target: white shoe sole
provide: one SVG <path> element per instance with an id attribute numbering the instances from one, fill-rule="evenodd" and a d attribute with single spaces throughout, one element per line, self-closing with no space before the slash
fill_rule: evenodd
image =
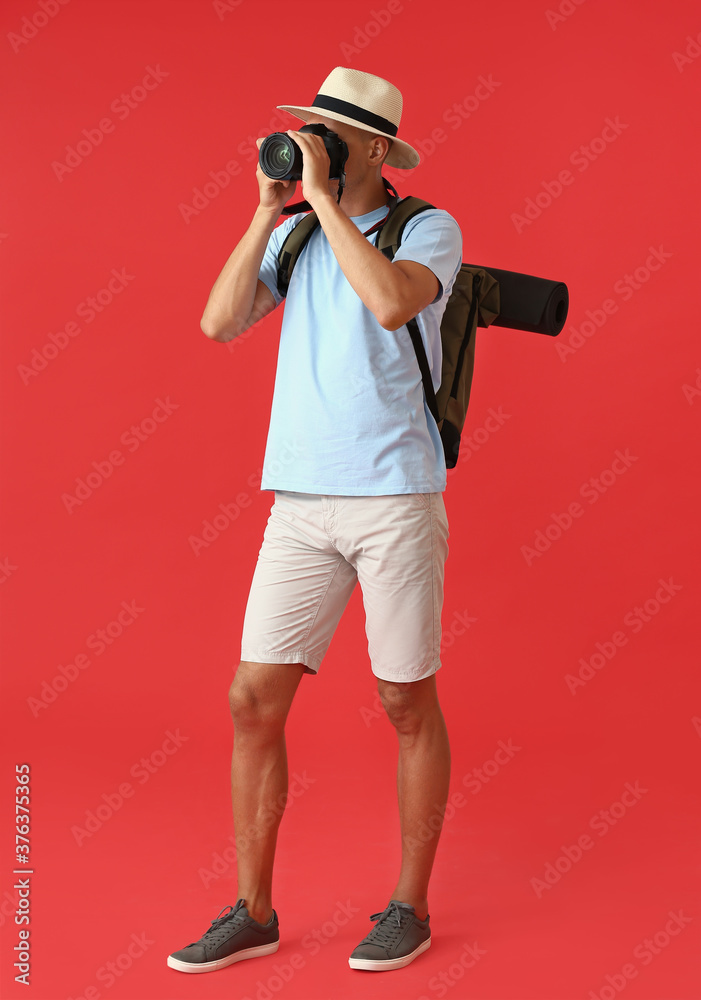
<path id="1" fill-rule="evenodd" d="M 257 957 L 261 957 L 275 953 L 279 947 L 279 940 L 273 943 L 243 950 L 221 959 L 206 963 L 188 963 L 170 956 L 167 960 L 167 965 L 172 968 L 185 973 L 203 973 L 216 971 L 229 966 L 239 961 Z"/>
<path id="2" fill-rule="evenodd" d="M 373 960 L 349 958 L 349 964 L 351 968 L 369 971 L 388 971 L 405 967 L 409 964 L 417 957 L 428 949 L 432 943 L 430 937 L 423 942 L 412 952 L 405 956 L 390 960 Z"/>

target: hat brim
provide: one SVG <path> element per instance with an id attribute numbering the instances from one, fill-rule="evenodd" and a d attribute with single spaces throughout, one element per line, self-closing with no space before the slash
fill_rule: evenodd
<path id="1" fill-rule="evenodd" d="M 399 169 L 412 169 L 420 163 L 420 155 L 411 145 L 386 132 L 370 129 L 363 123 L 341 114 L 331 114 L 319 108 L 307 107 L 277 106 L 278 110 L 283 110 L 301 119 L 307 124 L 308 115 L 324 117 L 357 127 L 374 135 L 380 135 L 392 140 L 392 146 L 384 162 L 387 166 Z"/>

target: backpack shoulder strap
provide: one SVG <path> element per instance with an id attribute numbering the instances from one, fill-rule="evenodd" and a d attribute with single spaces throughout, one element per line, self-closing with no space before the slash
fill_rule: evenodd
<path id="1" fill-rule="evenodd" d="M 392 210 L 378 235 L 376 247 L 391 261 L 398 251 L 406 224 L 419 213 L 436 207 L 429 203 L 413 196 L 408 196 L 400 201 Z"/>
<path id="2" fill-rule="evenodd" d="M 318 225 L 318 220 L 315 212 L 311 211 L 289 232 L 280 249 L 278 256 L 277 288 L 280 295 L 286 297 L 292 273 L 300 255 Z M 398 250 L 406 223 L 418 213 L 434 206 L 429 203 L 410 196 L 396 204 L 396 190 L 394 203 L 386 221 L 378 233 L 376 246 L 391 260 Z M 382 178 L 389 192 L 391 186 Z"/>
<path id="3" fill-rule="evenodd" d="M 378 235 L 376 246 L 389 260 L 393 259 L 401 245 L 404 229 L 410 220 L 422 212 L 436 207 L 430 203 L 409 195 L 395 206 Z M 408 321 L 407 326 L 417 358 L 428 406 L 437 423 L 439 423 L 438 408 L 427 358 L 416 319 L 415 318 Z"/>
<path id="4" fill-rule="evenodd" d="M 312 211 L 296 224 L 288 234 L 281 247 L 278 256 L 277 288 L 280 295 L 286 297 L 292 272 L 299 256 L 319 223 L 315 212 Z"/>

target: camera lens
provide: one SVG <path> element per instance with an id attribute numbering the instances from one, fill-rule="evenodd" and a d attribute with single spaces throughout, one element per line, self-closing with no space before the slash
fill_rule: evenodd
<path id="1" fill-rule="evenodd" d="M 288 146 L 281 142 L 275 142 L 271 147 L 269 154 L 269 163 L 272 168 L 276 170 L 281 169 L 286 170 L 291 160 L 291 154 Z"/>
<path id="2" fill-rule="evenodd" d="M 277 180 L 294 179 L 295 167 L 299 169 L 299 178 L 301 178 L 301 152 L 297 146 L 290 137 L 282 133 L 274 133 L 265 139 L 260 148 L 259 161 L 262 170 L 269 178 Z M 299 159 L 299 163 L 295 162 Z"/>

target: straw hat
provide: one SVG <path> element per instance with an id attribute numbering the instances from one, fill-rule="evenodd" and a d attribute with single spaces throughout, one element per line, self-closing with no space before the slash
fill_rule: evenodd
<path id="1" fill-rule="evenodd" d="M 309 114 L 325 117 L 361 128 L 392 140 L 392 145 L 385 161 L 386 165 L 401 169 L 413 169 L 421 161 L 418 152 L 406 142 L 396 137 L 402 113 L 403 101 L 401 93 L 394 85 L 375 75 L 345 67 L 335 67 L 327 77 L 310 107 L 282 106 L 277 107 L 294 115 L 307 123 Z"/>

